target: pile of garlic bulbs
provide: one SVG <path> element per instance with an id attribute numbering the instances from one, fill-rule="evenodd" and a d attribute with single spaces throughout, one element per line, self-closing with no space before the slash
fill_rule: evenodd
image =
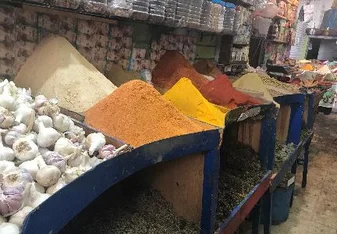
<path id="1" fill-rule="evenodd" d="M 60 113 L 56 100 L 49 100 L 43 95 L 33 98 L 30 91 L 22 88 L 17 88 L 14 83 L 6 80 L 0 83 L 0 194 L 0 233 L 19 233 L 25 217 L 34 209 L 56 192 L 96 165 L 105 160 L 116 156 L 120 149 L 116 149 L 113 145 L 106 145 L 106 139 L 102 133 L 92 133 L 86 137 L 83 129 L 75 125 L 71 118 Z"/>

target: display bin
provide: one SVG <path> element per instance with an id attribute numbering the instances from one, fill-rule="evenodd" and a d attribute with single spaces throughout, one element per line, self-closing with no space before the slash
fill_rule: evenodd
<path id="1" fill-rule="evenodd" d="M 316 104 L 315 101 L 315 93 L 310 93 L 312 94 L 306 94 L 303 113 L 303 122 L 305 126 L 308 130 L 312 130 L 315 117 L 315 109 L 317 109 L 318 105 L 318 101 Z"/>
<path id="2" fill-rule="evenodd" d="M 37 229 L 41 233 L 58 233 L 85 208 L 111 187 L 118 184 L 136 173 L 146 169 L 152 177 L 146 176 L 146 180 L 171 204 L 178 216 L 182 217 L 188 221 L 200 223 L 201 233 L 211 233 L 212 225 L 212 218 L 215 212 L 219 166 L 219 154 L 220 134 L 218 129 L 175 137 L 154 142 L 134 149 L 100 164 L 60 190 L 29 214 L 24 223 L 22 233 L 35 233 Z"/>
<path id="3" fill-rule="evenodd" d="M 294 143 L 295 145 L 299 144 L 301 135 L 302 123 L 302 118 L 304 110 L 305 96 L 304 94 L 296 94 L 292 95 L 288 95 L 280 96 L 273 99 L 280 104 L 280 108 L 277 119 L 276 135 L 276 139 L 282 144 L 289 143 Z"/>
<path id="4" fill-rule="evenodd" d="M 221 148 L 226 147 L 226 142 L 232 139 L 250 146 L 259 154 L 262 168 L 268 169 L 273 163 L 273 157 L 275 137 L 276 117 L 276 108 L 274 104 L 269 105 L 254 106 L 245 111 L 242 109 L 238 109 L 230 112 L 226 118 L 226 127 L 224 131 L 223 142 Z M 235 209 L 232 210 L 230 215 L 224 218 L 224 221 L 216 228 L 218 228 L 216 232 L 221 234 L 234 233 L 239 227 L 242 222 L 252 213 L 253 225 L 253 233 L 257 233 L 259 224 L 260 214 L 259 208 L 254 209 L 259 203 L 264 194 L 268 189 L 270 184 L 271 172 L 269 169 L 265 173 L 260 180 Z M 220 152 L 220 158 L 227 156 Z M 220 170 L 225 170 L 225 168 L 220 168 Z"/>

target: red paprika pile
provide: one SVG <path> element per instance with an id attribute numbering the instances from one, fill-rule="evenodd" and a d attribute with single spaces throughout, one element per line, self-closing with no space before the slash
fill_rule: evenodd
<path id="1" fill-rule="evenodd" d="M 177 51 L 167 51 L 161 58 L 159 62 L 155 68 L 152 73 L 152 81 L 156 88 L 161 90 L 165 92 L 176 84 L 181 78 L 185 77 L 190 79 L 195 87 L 197 87 L 199 90 L 209 82 L 204 76 L 198 73 L 195 69 L 185 58 L 182 54 Z"/>
<path id="2" fill-rule="evenodd" d="M 262 104 L 259 101 L 247 95 L 236 90 L 232 85 L 228 77 L 224 74 L 219 76 L 214 80 L 210 82 L 201 88 L 200 91 L 206 99 L 210 102 L 221 106 L 225 106 L 231 109 L 235 108 L 239 106 L 249 105 Z"/>

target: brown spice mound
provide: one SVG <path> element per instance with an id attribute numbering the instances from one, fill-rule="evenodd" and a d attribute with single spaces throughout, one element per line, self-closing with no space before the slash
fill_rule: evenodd
<path id="1" fill-rule="evenodd" d="M 85 113 L 85 121 L 90 125 L 109 135 L 116 137 L 136 147 L 162 139 L 192 133 L 199 132 L 205 130 L 199 125 L 192 121 L 180 112 L 169 102 L 164 99 L 153 87 L 142 81 L 136 80 L 127 83 L 123 85 L 110 95 L 96 104 Z"/>
<path id="2" fill-rule="evenodd" d="M 186 60 L 184 56 L 177 51 L 167 51 L 161 58 L 159 62 L 153 71 L 152 76 L 152 81 L 155 86 L 164 92 L 168 90 L 183 77 L 189 78 L 192 82 L 194 86 L 196 86 L 199 90 L 205 85 L 209 82 L 203 75 L 199 74 L 191 64 Z"/>

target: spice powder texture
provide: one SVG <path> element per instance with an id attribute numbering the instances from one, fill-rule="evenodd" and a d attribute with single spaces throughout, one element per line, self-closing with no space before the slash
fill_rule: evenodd
<path id="1" fill-rule="evenodd" d="M 103 132 L 108 135 L 116 137 L 136 147 L 159 140 L 191 133 L 200 132 L 206 129 L 191 120 L 175 108 L 171 103 L 167 101 L 151 86 L 143 81 L 135 80 L 127 83 L 118 88 L 116 91 L 99 102 L 85 113 L 85 122 L 91 126 Z"/>
<path id="2" fill-rule="evenodd" d="M 189 78 L 192 82 L 194 86 L 195 86 L 199 89 L 205 85 L 209 82 L 203 75 L 198 73 L 194 67 L 188 62 L 182 54 L 177 51 L 167 51 L 161 58 L 159 62 L 153 71 L 152 76 L 152 81 L 156 88 L 164 93 L 180 80 L 181 78 L 185 77 Z"/>
<path id="3" fill-rule="evenodd" d="M 198 120 L 209 124 L 223 128 L 225 120 L 225 114 L 219 109 L 214 105 L 207 101 L 189 79 L 185 78 L 182 78 L 167 92 L 164 94 L 164 98 L 174 104 L 175 108 L 176 107 L 185 114 Z"/>

